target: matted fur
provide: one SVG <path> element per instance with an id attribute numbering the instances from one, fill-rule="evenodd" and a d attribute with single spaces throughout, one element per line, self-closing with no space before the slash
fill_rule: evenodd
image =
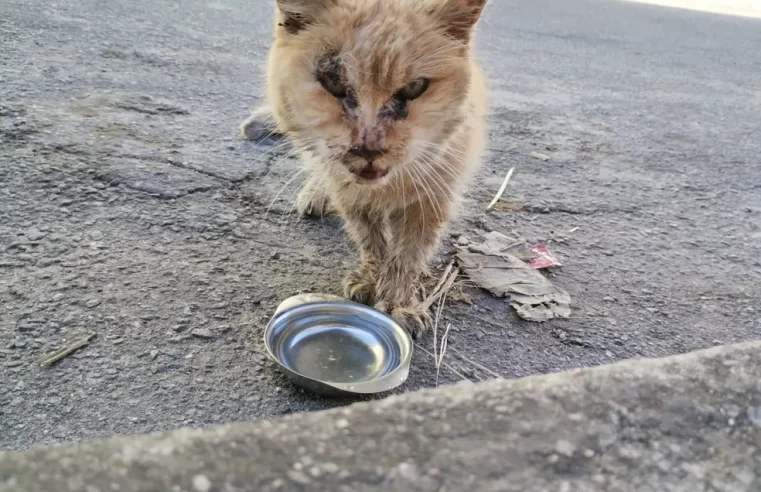
<path id="1" fill-rule="evenodd" d="M 424 328 L 430 316 L 417 297 L 418 284 L 471 171 L 478 165 L 485 138 L 486 86 L 470 48 L 471 32 L 487 0 L 279 0 L 274 42 L 270 52 L 268 71 L 268 101 L 279 131 L 292 138 L 310 175 L 297 201 L 300 212 L 321 215 L 332 209 L 343 217 L 347 230 L 360 250 L 361 266 L 346 277 L 346 296 L 388 312 L 415 334 Z M 316 75 L 327 63 L 352 93 L 351 99 L 339 100 L 322 86 Z M 415 79 L 429 79 L 428 89 L 418 98 L 408 102 L 403 112 L 394 110 L 395 93 Z M 372 181 L 353 174 L 371 162 L 348 151 L 359 144 L 381 150 L 370 167 L 386 175 Z"/>

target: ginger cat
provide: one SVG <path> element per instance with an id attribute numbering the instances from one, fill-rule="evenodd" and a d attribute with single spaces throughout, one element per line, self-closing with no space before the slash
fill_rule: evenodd
<path id="1" fill-rule="evenodd" d="M 268 106 L 258 110 L 242 125 L 243 134 L 251 138 L 261 126 L 274 126 L 273 130 L 290 137 L 310 174 L 296 204 L 301 214 L 319 216 L 335 211 L 344 219 L 346 229 L 360 250 L 361 264 L 345 278 L 345 296 L 388 313 L 416 337 L 430 323 L 430 314 L 419 298 L 419 282 L 453 212 L 469 174 L 477 167 L 485 141 L 486 85 L 471 51 L 472 32 L 487 0 L 278 0 L 274 43 L 271 48 L 268 69 Z"/>

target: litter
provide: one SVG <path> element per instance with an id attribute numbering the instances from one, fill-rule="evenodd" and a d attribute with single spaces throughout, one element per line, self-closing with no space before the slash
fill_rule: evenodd
<path id="1" fill-rule="evenodd" d="M 536 269 L 544 269 L 558 266 L 562 266 L 561 264 L 549 250 L 548 245 L 541 243 L 530 248 L 532 252 L 536 253 L 535 257 L 528 261 L 528 265 Z"/>
<path id="2" fill-rule="evenodd" d="M 540 244 L 533 248 L 527 246 L 524 240 L 510 238 L 496 231 L 486 235 L 483 243 L 458 246 L 457 259 L 461 269 L 474 283 L 498 297 L 505 297 L 521 318 L 531 321 L 541 322 L 556 318 L 570 318 L 570 295 L 564 290 L 555 286 L 527 262 L 537 259 L 536 264 L 544 268 L 550 263 L 559 263 L 549 252 L 545 245 Z"/>

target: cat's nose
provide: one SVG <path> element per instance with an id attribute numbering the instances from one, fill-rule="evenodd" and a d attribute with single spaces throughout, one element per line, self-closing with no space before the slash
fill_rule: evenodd
<path id="1" fill-rule="evenodd" d="M 354 145 L 349 148 L 349 153 L 353 155 L 357 156 L 369 162 L 372 162 L 385 153 L 384 151 L 376 149 L 372 149 L 365 145 Z"/>

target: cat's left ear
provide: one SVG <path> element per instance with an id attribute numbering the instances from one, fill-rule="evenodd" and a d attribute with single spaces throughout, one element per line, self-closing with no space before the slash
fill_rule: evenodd
<path id="1" fill-rule="evenodd" d="M 488 0 L 446 0 L 447 32 L 455 38 L 465 42 L 469 42 L 472 36 L 472 32 L 476 23 L 480 17 Z"/>
<path id="2" fill-rule="evenodd" d="M 282 15 L 282 21 L 278 24 L 285 29 L 288 33 L 293 34 L 297 33 L 305 28 L 312 23 L 320 12 L 336 4 L 336 0 L 277 0 L 277 6 Z"/>

